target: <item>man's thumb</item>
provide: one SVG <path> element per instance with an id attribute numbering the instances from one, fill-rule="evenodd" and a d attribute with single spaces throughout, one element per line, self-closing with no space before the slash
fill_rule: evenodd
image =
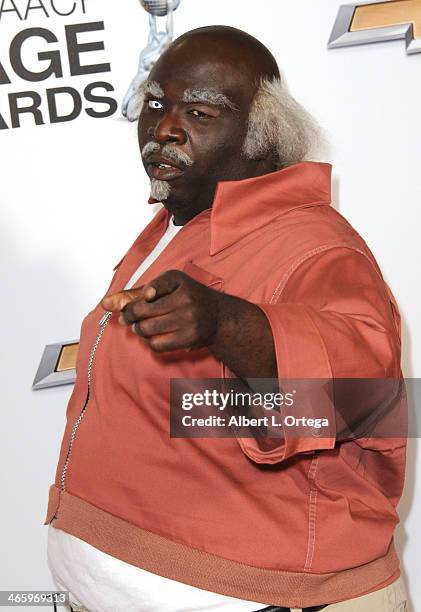
<path id="1" fill-rule="evenodd" d="M 115 313 L 122 311 L 127 304 L 137 299 L 143 298 L 143 286 L 135 289 L 125 290 L 104 297 L 101 303 L 102 308 L 107 311 Z"/>

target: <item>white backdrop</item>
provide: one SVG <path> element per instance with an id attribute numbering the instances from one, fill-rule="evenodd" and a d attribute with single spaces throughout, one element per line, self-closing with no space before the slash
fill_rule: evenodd
<path id="1" fill-rule="evenodd" d="M 41 10 L 30 10 L 27 21 L 20 21 L 13 12 L 0 15 L 0 60 L 12 83 L 0 85 L 0 113 L 10 126 L 8 94 L 30 90 L 40 93 L 45 125 L 35 126 L 31 116 L 22 116 L 22 127 L 0 130 L 0 155 L 2 283 L 1 316 L 2 349 L 1 481 L 0 538 L 1 544 L 0 589 L 52 589 L 45 557 L 47 527 L 43 527 L 48 488 L 54 477 L 70 386 L 34 392 L 30 388 L 45 344 L 77 338 L 82 317 L 107 289 L 112 269 L 153 213 L 146 203 L 149 187 L 138 156 L 135 125 L 120 118 L 119 112 L 106 119 L 91 118 L 83 111 L 75 121 L 50 125 L 47 117 L 46 88 L 69 86 L 81 91 L 92 81 L 108 81 L 116 90 L 110 93 L 120 102 L 137 68 L 138 53 L 145 43 L 148 19 L 137 0 L 86 0 L 86 14 L 82 14 L 81 1 L 70 17 L 48 16 Z M 262 40 L 276 56 L 296 97 L 303 102 L 325 128 L 333 148 L 335 206 L 351 221 L 373 250 L 401 307 L 404 334 L 404 370 L 407 377 L 421 377 L 421 337 L 419 271 L 421 248 L 419 235 L 421 182 L 420 169 L 421 54 L 407 57 L 403 41 L 327 51 L 327 42 L 341 0 L 266 0 L 258 3 L 251 0 L 183 0 L 175 15 L 176 34 L 203 25 L 215 23 L 240 27 Z M 420 458 L 415 440 L 410 443 L 406 491 L 400 507 L 402 522 L 398 529 L 398 542 L 414 610 L 421 600 L 420 567 L 421 527 L 418 520 L 421 499 Z M 9 46 L 14 34 L 28 27 L 50 28 L 60 40 L 54 45 L 38 39 L 23 46 L 24 63 L 35 71 L 49 65 L 38 61 L 35 52 L 59 48 L 62 53 L 63 77 L 32 84 L 20 78 L 10 69 Z M 103 21 L 105 30 L 80 35 L 80 42 L 105 41 L 105 50 L 82 54 L 83 64 L 111 62 L 111 72 L 70 77 L 63 25 Z M 55 5 L 64 12 L 74 3 L 69 0 L 56 0 Z M 15 0 L 15 5 L 25 11 L 28 0 Z"/>

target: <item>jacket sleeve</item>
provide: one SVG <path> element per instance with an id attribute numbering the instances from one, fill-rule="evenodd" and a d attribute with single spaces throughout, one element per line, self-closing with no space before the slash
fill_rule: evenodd
<path id="1" fill-rule="evenodd" d="M 398 310 L 392 295 L 374 263 L 362 252 L 347 247 L 335 247 L 309 257 L 280 286 L 269 304 L 259 304 L 271 326 L 275 345 L 279 383 L 283 391 L 292 379 L 294 388 L 301 382 L 301 395 L 300 414 L 310 418 L 327 418 L 329 425 L 318 431 L 307 428 L 298 436 L 296 428 L 282 427 L 282 436 L 277 439 L 239 438 L 240 445 L 247 456 L 257 463 L 278 463 L 295 455 L 322 449 L 333 449 L 342 432 L 342 439 L 346 439 L 344 432 L 370 419 L 388 397 L 391 388 L 384 379 L 395 381 L 400 378 L 400 322 Z M 279 418 L 286 411 L 281 408 Z"/>

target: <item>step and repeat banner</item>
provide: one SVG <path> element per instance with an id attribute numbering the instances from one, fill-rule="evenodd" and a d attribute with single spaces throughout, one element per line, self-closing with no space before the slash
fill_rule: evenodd
<path id="1" fill-rule="evenodd" d="M 6 20 L 13 20 L 22 27 L 10 40 L 9 53 L 10 68 L 0 64 L 0 85 L 13 85 L 18 90 L 8 93 L 8 107 L 4 108 L 0 117 L 0 129 L 20 128 L 25 125 L 24 115 L 29 115 L 31 119 L 25 118 L 38 126 L 73 121 L 77 119 L 83 111 L 92 118 L 104 118 L 114 115 L 118 106 L 117 101 L 108 94 L 114 91 L 113 85 L 105 80 L 105 73 L 111 73 L 110 62 L 86 63 L 83 58 L 89 53 L 97 51 L 104 51 L 104 21 L 79 21 L 87 18 L 85 1 L 78 3 L 74 2 L 70 12 L 60 12 L 52 1 L 48 12 L 47 7 L 41 3 L 35 6 L 28 2 L 24 14 L 20 13 L 16 4 L 12 3 L 11 8 L 2 8 L 0 15 L 4 28 Z M 42 27 L 29 27 L 35 10 L 42 11 L 43 18 L 50 19 L 50 14 L 63 18 L 62 26 Z M 91 74 L 94 80 L 82 88 L 77 83 L 72 87 L 73 77 L 78 77 Z M 39 69 L 25 66 L 24 56 L 29 53 L 33 54 L 40 64 Z M 52 87 L 48 87 L 51 77 L 56 80 L 63 79 L 69 84 Z M 44 91 L 33 91 L 30 86 L 35 83 L 46 83 Z M 80 42 L 81 34 L 90 35 L 91 42 Z M 20 81 L 26 82 L 26 90 L 19 89 Z M 65 23 L 70 16 L 78 23 Z"/>
<path id="2" fill-rule="evenodd" d="M 113 268 L 157 209 L 148 205 L 149 183 L 140 161 L 135 122 L 128 121 L 121 111 L 124 97 L 138 70 L 139 56 L 149 37 L 148 15 L 137 0 L 0 0 L 0 247 L 2 258 L 1 342 L 2 350 L 1 488 L 5 497 L 0 511 L 2 547 L 9 559 L 0 563 L 0 589 L 52 589 L 46 558 L 46 529 L 43 525 L 49 485 L 53 480 L 65 419 L 66 405 L 72 386 L 72 368 L 82 317 L 96 305 L 108 288 Z M 196 27 L 217 23 L 242 28 L 263 41 L 277 58 L 293 94 L 316 116 L 331 144 L 334 205 L 361 233 L 376 256 L 400 306 L 403 320 L 404 370 L 406 377 L 421 377 L 421 339 L 419 273 L 421 257 L 419 236 L 421 181 L 419 176 L 421 131 L 419 115 L 421 96 L 419 39 L 421 35 L 418 3 L 402 1 L 362 3 L 343 9 L 339 0 L 309 0 L 249 2 L 238 0 L 182 0 L 174 14 L 174 36 Z M 397 539 L 413 603 L 421 600 L 417 563 L 421 532 L 415 513 L 421 497 L 420 460 L 417 440 L 410 440 L 408 474 Z M 47 344 L 51 347 L 42 370 L 38 370 Z M 38 391 L 31 388 L 38 371 L 39 386 Z M 165 31 L 165 18 L 159 18 L 159 27 Z"/>

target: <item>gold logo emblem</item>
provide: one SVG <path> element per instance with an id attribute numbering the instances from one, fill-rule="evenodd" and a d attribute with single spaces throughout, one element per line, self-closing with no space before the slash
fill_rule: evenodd
<path id="1" fill-rule="evenodd" d="M 421 0 L 385 0 L 381 2 L 360 2 L 341 6 L 329 40 L 328 48 L 332 48 L 402 39 L 406 40 L 406 49 L 408 54 L 421 53 Z"/>
<path id="2" fill-rule="evenodd" d="M 76 362 L 79 345 L 79 340 L 64 342 L 48 345 L 45 348 L 32 387 L 35 390 L 51 387 L 60 386 L 74 383 L 76 378 Z"/>

